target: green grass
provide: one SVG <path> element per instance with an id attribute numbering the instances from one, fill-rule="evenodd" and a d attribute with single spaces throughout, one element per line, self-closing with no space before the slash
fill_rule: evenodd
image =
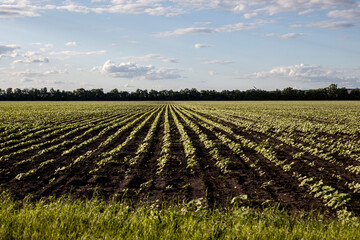
<path id="1" fill-rule="evenodd" d="M 275 208 L 267 208 L 262 211 L 246 207 L 237 207 L 227 210 L 210 210 L 203 207 L 199 201 L 184 205 L 160 207 L 153 205 L 145 204 L 134 208 L 122 203 L 107 203 L 97 199 L 86 201 L 61 199 L 55 200 L 39 201 L 35 203 L 28 202 L 18 203 L 13 201 L 7 194 L 3 193 L 0 198 L 0 239 L 360 239 L 359 218 L 340 219 L 328 219 L 320 216 L 314 217 L 306 214 L 291 216 L 286 213 Z"/>

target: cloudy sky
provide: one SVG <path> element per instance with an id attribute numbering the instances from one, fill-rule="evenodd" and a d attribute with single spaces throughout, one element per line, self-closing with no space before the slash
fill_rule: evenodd
<path id="1" fill-rule="evenodd" d="M 176 0 L 169 1 L 157 0 L 82 0 L 78 1 L 38 0 L 0 0 L 0 88 L 37 88 L 44 87 L 69 90 L 80 88 L 102 88 L 106 91 L 114 88 L 130 91 L 138 89 L 172 89 L 176 90 L 187 88 L 228 90 L 237 89 L 244 90 L 254 88 L 269 90 L 291 87 L 301 89 L 325 87 L 334 82 L 341 87 L 360 87 L 360 1 L 350 0 Z"/>

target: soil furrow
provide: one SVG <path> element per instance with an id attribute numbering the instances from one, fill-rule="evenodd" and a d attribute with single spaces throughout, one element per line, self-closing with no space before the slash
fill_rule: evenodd
<path id="1" fill-rule="evenodd" d="M 277 166 L 255 151 L 246 147 L 242 147 L 245 154 L 251 161 L 251 163 L 258 165 L 264 174 L 261 178 L 264 183 L 269 183 L 269 185 L 264 188 L 271 194 L 273 199 L 281 200 L 283 205 L 294 211 L 299 211 L 305 207 L 307 207 L 307 210 L 315 209 L 320 207 L 324 207 L 320 200 L 314 198 L 308 194 L 306 189 L 302 187 L 299 187 L 299 183 L 293 177 L 290 173 L 284 172 L 280 166 Z M 213 128 L 218 132 L 220 132 L 225 135 L 234 142 L 238 142 L 238 140 L 232 135 L 218 128 Z M 196 122 L 200 123 L 203 120 L 196 118 Z M 241 155 L 237 157 L 241 160 Z"/>
<path id="2" fill-rule="evenodd" d="M 54 188 L 55 189 L 63 184 L 66 189 L 70 190 L 69 186 L 67 186 L 68 180 L 72 179 L 72 175 L 75 175 L 74 184 L 76 183 L 76 178 L 82 178 L 82 176 L 86 176 L 95 163 L 97 156 L 103 152 L 106 152 L 110 150 L 120 142 L 127 137 L 127 135 L 132 129 L 128 129 L 118 136 L 108 145 L 98 150 L 93 154 L 94 158 L 90 161 L 86 161 L 72 167 L 69 172 L 66 172 L 58 177 L 54 182 L 49 183 L 54 177 L 54 170 L 66 166 L 74 161 L 79 156 L 83 154 L 87 151 L 96 148 L 110 136 L 119 129 L 113 129 L 108 132 L 86 147 L 87 148 L 80 151 L 76 151 L 64 157 L 59 155 L 55 160 L 55 161 L 41 168 L 34 177 L 31 177 L 25 181 L 19 181 L 15 179 L 11 180 L 9 185 L 9 189 L 13 189 L 12 191 L 17 193 L 17 197 L 21 198 L 24 192 L 32 192 L 34 198 L 53 195 Z"/>

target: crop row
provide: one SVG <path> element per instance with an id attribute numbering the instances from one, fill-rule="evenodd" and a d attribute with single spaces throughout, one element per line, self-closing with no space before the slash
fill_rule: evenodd
<path id="1" fill-rule="evenodd" d="M 139 174 L 142 164 L 153 167 L 145 175 L 126 179 L 135 182 L 130 186 L 150 186 L 148 179 L 156 186 L 156 179 L 161 178 L 165 183 L 157 184 L 158 188 L 166 187 L 165 191 L 172 189 L 173 183 L 165 184 L 171 172 L 166 171 L 169 161 L 185 162 L 187 166 L 181 169 L 186 176 L 177 179 L 193 179 L 205 176 L 207 179 L 198 180 L 199 186 L 188 184 L 183 185 L 189 193 L 192 188 L 205 188 L 211 179 L 220 178 L 219 182 L 233 186 L 235 179 L 245 179 L 244 168 L 251 172 L 247 177 L 260 184 L 263 191 L 268 190 L 271 196 L 277 196 L 271 192 L 279 188 L 280 179 L 268 179 L 275 174 L 267 171 L 277 171 L 281 176 L 285 176 L 301 191 L 321 200 L 325 206 L 342 212 L 358 208 L 358 196 L 360 192 L 360 145 L 358 115 L 347 117 L 342 114 L 338 123 L 330 117 L 336 116 L 335 110 L 316 110 L 320 118 L 304 114 L 315 110 L 297 106 L 300 112 L 294 112 L 279 105 L 271 105 L 266 108 L 256 105 L 247 105 L 241 106 L 234 103 L 147 103 L 143 106 L 134 104 L 133 108 L 123 105 L 118 108 L 109 105 L 109 109 L 91 113 L 91 109 L 87 107 L 83 110 L 86 117 L 80 117 L 79 113 L 68 112 L 57 119 L 52 119 L 48 116 L 39 124 L 35 124 L 19 115 L 15 117 L 17 123 L 12 126 L 8 124 L 12 116 L 9 112 L 3 118 L 5 123 L 0 136 L 0 173 L 3 181 L 11 178 L 11 184 L 41 181 L 46 180 L 46 184 L 66 182 L 60 177 L 78 173 L 73 170 L 85 169 L 82 173 L 86 181 L 96 181 L 97 177 L 114 167 L 126 169 L 118 174 Z M 40 111 L 33 119 L 37 119 L 47 114 Z M 20 121 L 24 121 L 24 128 L 17 124 Z M 69 116 L 68 121 L 60 122 L 65 119 L 65 115 Z M 209 176 L 216 172 L 221 174 L 218 176 Z M 346 128 L 348 123 L 353 123 L 352 127 Z M 212 187 L 208 189 L 220 189 L 220 186 Z M 204 175 L 207 167 L 211 170 Z M 149 176 L 152 171 L 155 176 Z M 349 112 L 354 111 L 352 107 Z"/>

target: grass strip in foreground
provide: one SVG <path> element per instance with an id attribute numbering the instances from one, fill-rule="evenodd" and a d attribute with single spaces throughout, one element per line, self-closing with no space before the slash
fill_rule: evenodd
<path id="1" fill-rule="evenodd" d="M 328 219 L 320 215 L 316 217 L 306 214 L 291 216 L 285 212 L 272 207 L 261 210 L 238 206 L 227 210 L 209 209 L 205 208 L 200 199 L 184 204 L 166 206 L 160 207 L 155 204 L 143 204 L 134 208 L 124 203 L 110 203 L 95 199 L 86 201 L 62 199 L 20 203 L 14 202 L 8 194 L 2 193 L 0 197 L 0 239 L 360 239 L 360 219 L 353 217 L 338 219 Z"/>

